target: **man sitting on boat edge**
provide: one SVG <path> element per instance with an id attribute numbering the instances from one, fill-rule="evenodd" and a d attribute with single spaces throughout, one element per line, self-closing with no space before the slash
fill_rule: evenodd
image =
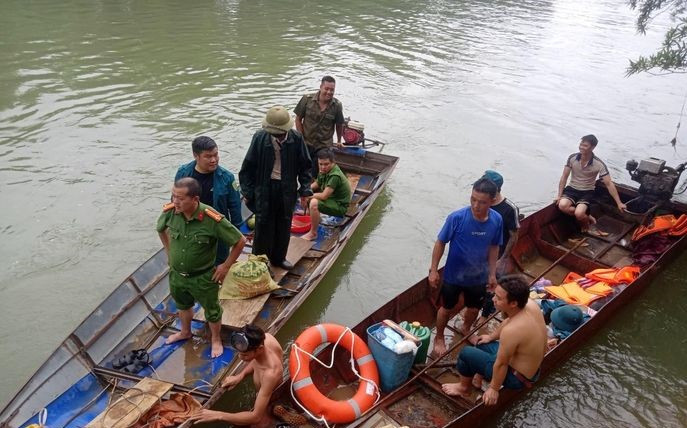
<path id="1" fill-rule="evenodd" d="M 167 254 L 170 269 L 169 278 L 170 293 L 176 304 L 181 322 L 181 330 L 167 338 L 166 344 L 192 337 L 191 324 L 193 316 L 193 307 L 196 301 L 203 307 L 211 332 L 211 357 L 216 358 L 224 352 L 220 336 L 222 309 L 219 303 L 218 294 L 219 288 L 231 265 L 237 260 L 243 249 L 246 239 L 226 218 L 210 207 L 200 202 L 201 186 L 195 178 L 185 177 L 175 182 L 172 191 L 172 203 L 165 205 L 158 219 L 156 229 Z M 218 239 L 223 241 L 232 248 L 225 262 L 215 267 Z"/>
<path id="2" fill-rule="evenodd" d="M 547 334 L 544 318 L 540 308 L 533 300 L 529 299 L 529 284 L 520 274 L 502 277 L 495 291 L 494 302 L 496 309 L 504 313 L 507 317 L 494 332 L 477 337 L 475 346 L 465 346 L 458 355 L 457 368 L 460 374 L 460 383 L 442 384 L 443 391 L 449 395 L 468 396 L 472 389 L 474 378 L 480 375 L 491 382 L 483 397 L 484 404 L 493 405 L 497 403 L 501 387 L 516 389 L 529 388 L 538 379 L 540 366 L 546 352 Z"/>
<path id="3" fill-rule="evenodd" d="M 203 409 L 192 415 L 189 420 L 199 423 L 219 421 L 237 425 L 269 426 L 272 420 L 268 415 L 268 406 L 272 393 L 283 379 L 283 349 L 274 336 L 267 334 L 260 328 L 250 323 L 238 331 L 231 334 L 231 344 L 238 352 L 239 358 L 247 364 L 239 374 L 226 377 L 222 382 L 222 388 L 231 389 L 237 385 L 247 376 L 252 374 L 253 380 L 257 394 L 253 408 L 249 411 L 233 413 Z"/>
<path id="4" fill-rule="evenodd" d="M 598 143 L 598 139 L 592 134 L 582 137 L 579 146 L 579 152 L 571 154 L 568 158 L 559 182 L 558 193 L 554 201 L 561 212 L 575 217 L 579 223 L 583 232 L 587 231 L 591 225 L 595 224 L 596 220 L 589 211 L 589 206 L 594 195 L 597 175 L 602 181 L 621 212 L 626 209 L 625 204 L 621 201 L 617 190 L 610 176 L 608 169 L 603 161 L 596 156 L 593 152 Z M 567 183 L 570 176 L 570 184 Z"/>
<path id="5" fill-rule="evenodd" d="M 318 164 L 319 173 L 316 179 L 311 185 L 311 189 L 315 192 L 308 203 L 311 220 L 311 229 L 301 237 L 307 240 L 313 240 L 317 238 L 319 224 L 321 219 L 320 212 L 329 215 L 340 217 L 346 216 L 345 215 L 351 200 L 351 190 L 350 185 L 346 176 L 334 161 L 334 153 L 329 149 L 318 150 L 316 163 Z"/>

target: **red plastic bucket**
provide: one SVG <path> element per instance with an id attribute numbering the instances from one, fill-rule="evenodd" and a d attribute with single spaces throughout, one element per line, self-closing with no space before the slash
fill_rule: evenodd
<path id="1" fill-rule="evenodd" d="M 293 215 L 292 219 L 291 228 L 291 233 L 304 233 L 309 231 L 311 227 L 311 220 L 310 215 Z"/>

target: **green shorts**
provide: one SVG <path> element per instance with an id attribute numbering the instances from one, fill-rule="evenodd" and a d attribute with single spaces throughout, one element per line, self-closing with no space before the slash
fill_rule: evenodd
<path id="1" fill-rule="evenodd" d="M 340 217 L 344 217 L 347 211 L 348 206 L 343 206 L 339 204 L 331 199 L 328 199 L 323 201 L 321 200 L 318 201 L 318 208 L 320 212 L 328 215 Z"/>
<path id="2" fill-rule="evenodd" d="M 170 270 L 169 280 L 170 288 L 170 293 L 174 300 L 179 310 L 191 309 L 196 301 L 202 306 L 205 312 L 205 317 L 208 322 L 216 322 L 221 321 L 222 313 L 222 309 L 219 303 L 218 294 L 220 284 L 211 280 L 215 269 L 210 269 L 207 273 L 190 278 L 181 276 L 175 270 Z"/>

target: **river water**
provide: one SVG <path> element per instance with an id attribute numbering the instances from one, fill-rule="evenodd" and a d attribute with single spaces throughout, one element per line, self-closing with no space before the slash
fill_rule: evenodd
<path id="1" fill-rule="evenodd" d="M 272 0 L 180 1 L 6 0 L 0 3 L 0 169 L 2 212 L 0 219 L 0 360 L 2 364 L 0 403 L 5 403 L 52 351 L 121 280 L 160 246 L 153 226 L 178 165 L 191 159 L 190 139 L 203 133 L 218 141 L 223 165 L 236 171 L 267 107 L 278 103 L 293 108 L 302 94 L 316 89 L 323 74 L 334 74 L 345 114 L 365 123 L 367 136 L 389 142 L 385 151 L 402 158 L 388 186 L 323 282 L 279 338 L 288 343 L 304 326 L 326 320 L 350 325 L 426 274 L 433 241 L 447 213 L 468 203 L 470 185 L 486 168 L 498 169 L 505 177 L 504 193 L 528 214 L 552 200 L 566 155 L 575 151 L 581 134 L 595 133 L 601 140 L 596 153 L 607 162 L 616 181 L 629 182 L 624 166 L 626 159 L 659 156 L 673 165 L 685 160 L 687 134 L 680 132 L 676 152 L 669 144 L 679 120 L 687 79 L 684 75 L 623 77 L 628 60 L 659 45 L 669 18 L 659 17 L 645 36 L 635 34 L 633 15 L 622 0 L 408 1 L 287 2 Z M 686 257 L 681 257 L 654 284 L 547 380 L 491 423 L 497 426 L 687 426 L 687 340 Z"/>

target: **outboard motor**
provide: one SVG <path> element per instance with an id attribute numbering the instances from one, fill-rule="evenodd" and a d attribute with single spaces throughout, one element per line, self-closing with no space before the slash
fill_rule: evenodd
<path id="1" fill-rule="evenodd" d="M 649 158 L 638 162 L 634 160 L 627 161 L 626 166 L 632 180 L 641 184 L 638 190 L 639 196 L 626 203 L 628 212 L 632 214 L 643 216 L 644 220 L 659 207 L 669 202 L 677 185 L 681 175 L 687 164 L 684 163 L 675 168 L 665 166 L 666 161 L 655 158 Z"/>
<path id="2" fill-rule="evenodd" d="M 344 122 L 343 131 L 343 135 L 344 144 L 348 146 L 354 146 L 364 144 L 365 139 L 364 130 L 364 125 L 359 122 L 353 121 L 349 118 Z"/>

